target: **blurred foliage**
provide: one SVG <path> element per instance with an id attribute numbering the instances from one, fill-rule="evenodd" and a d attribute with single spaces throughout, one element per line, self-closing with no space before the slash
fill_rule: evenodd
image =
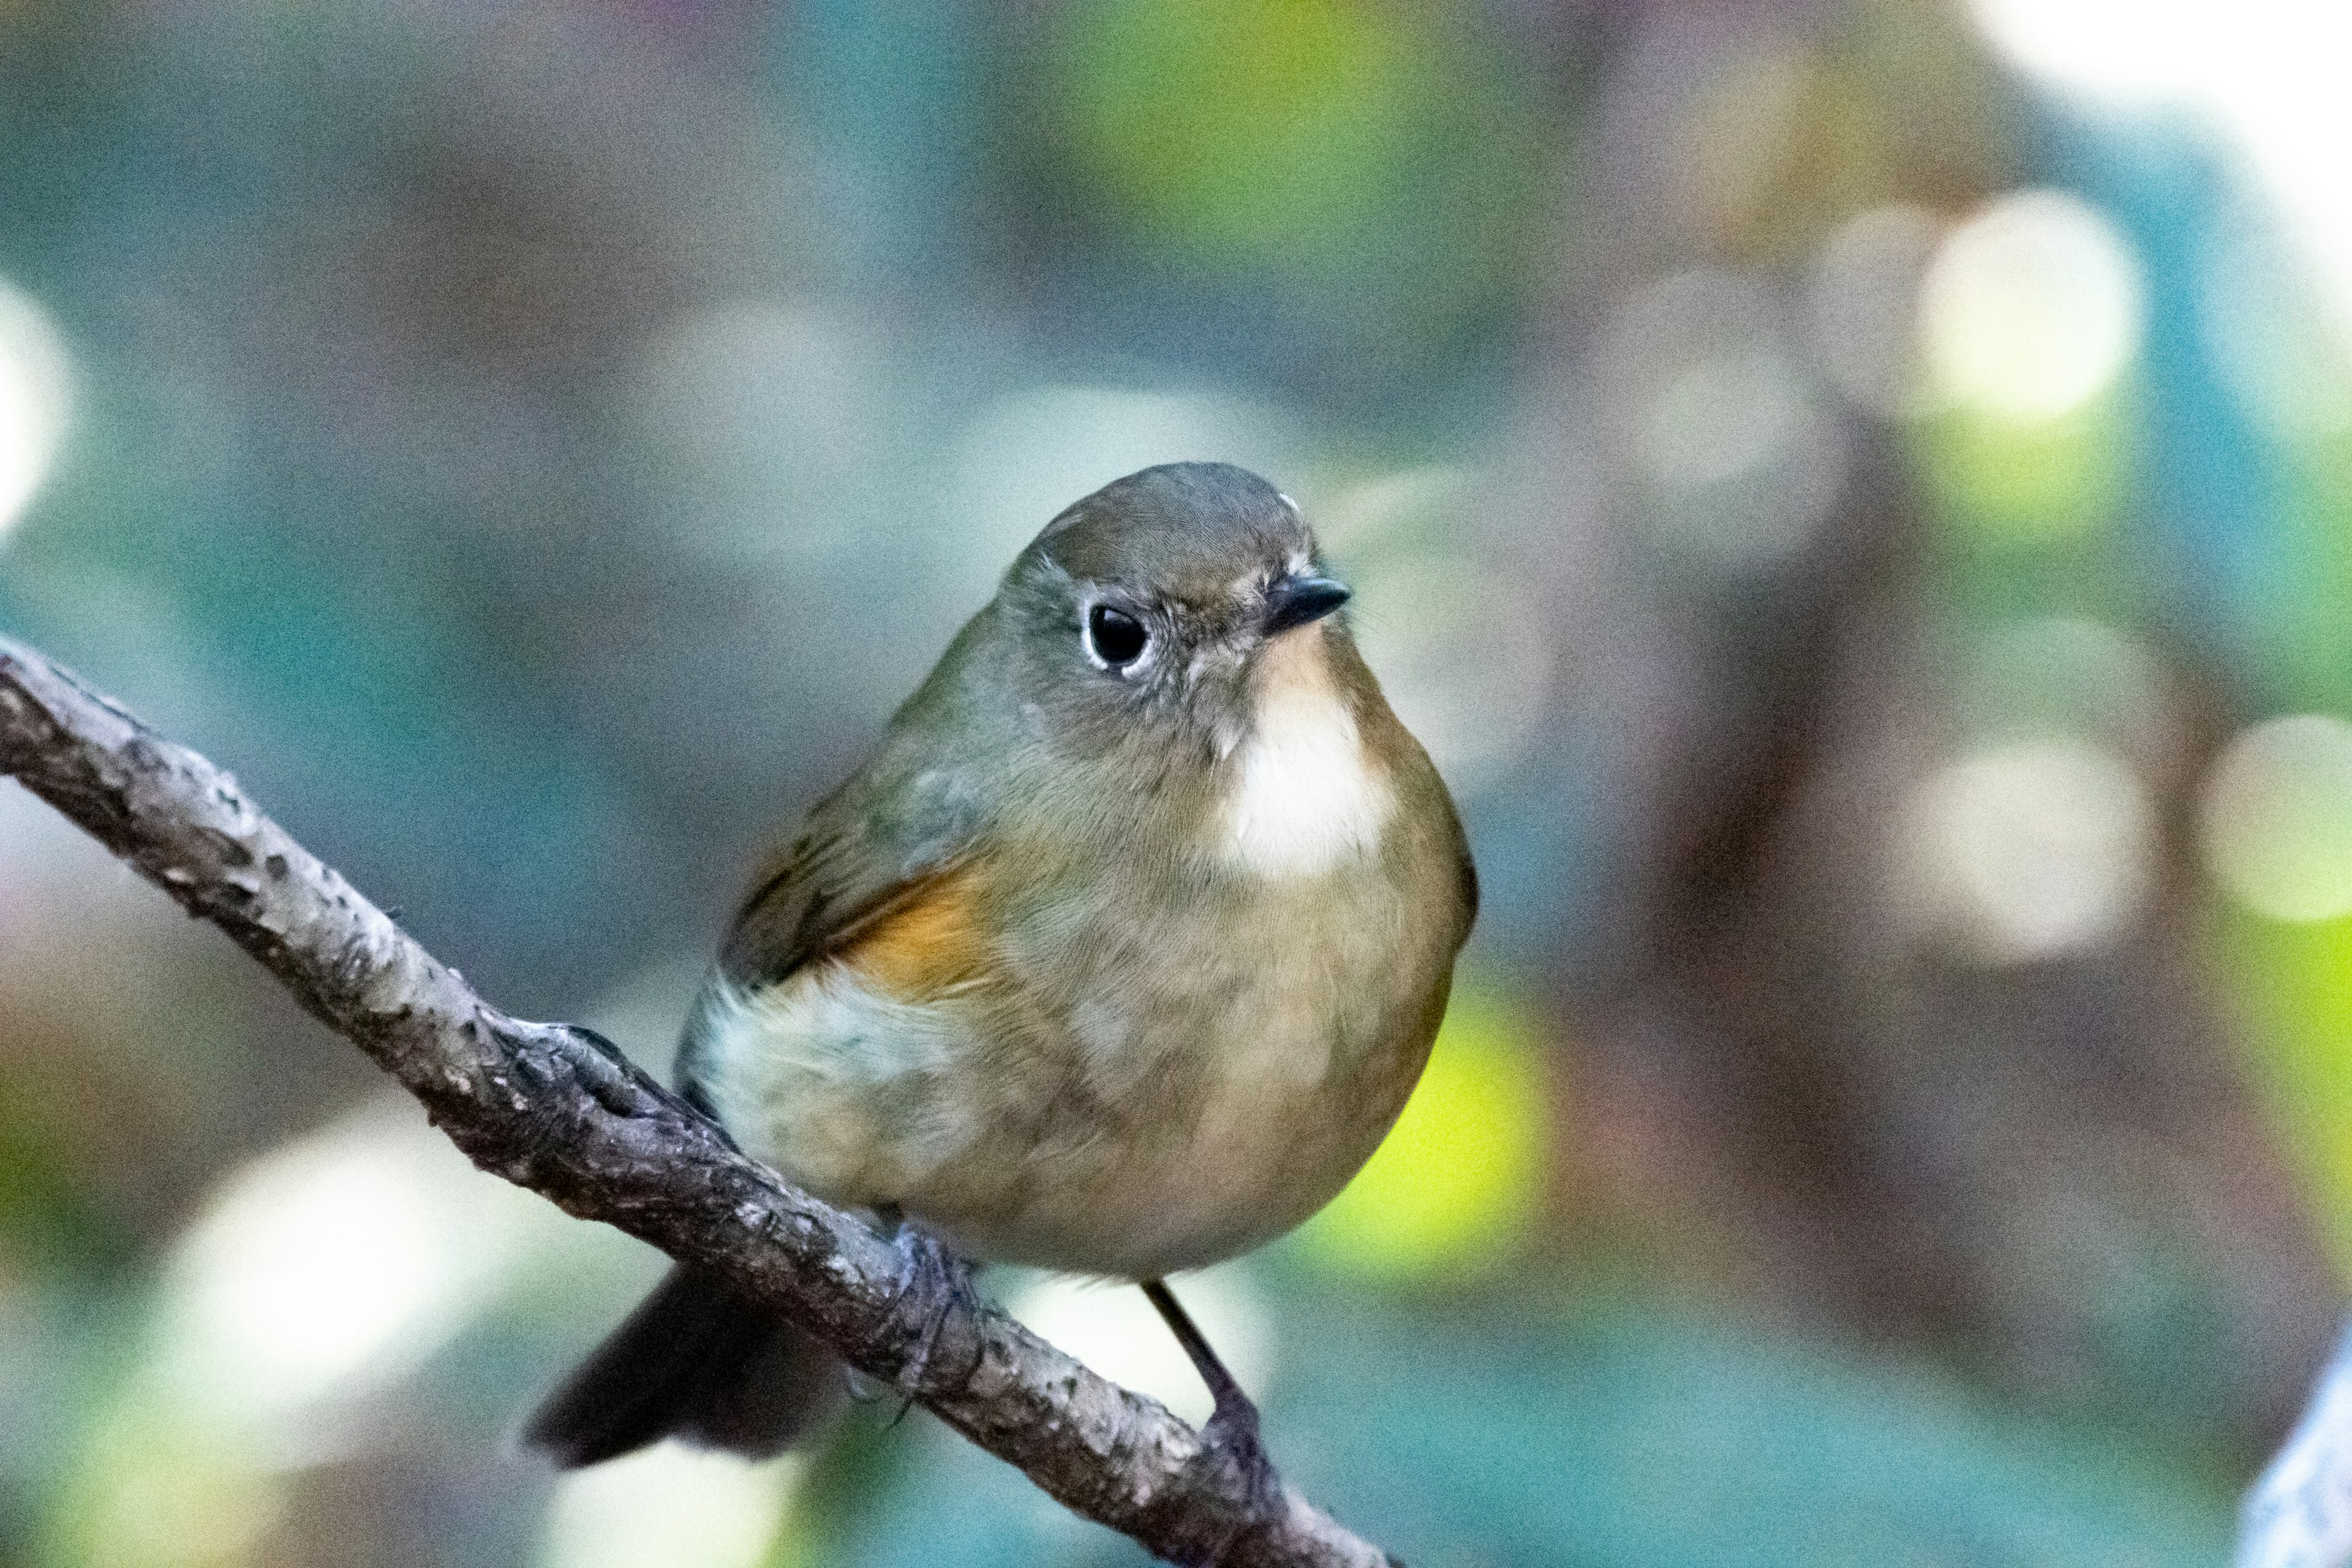
<path id="1" fill-rule="evenodd" d="M 2337 187 L 2292 155 L 2345 131 L 2287 66 L 2328 51 L 2280 39 L 2276 79 L 2210 79 L 2116 93 L 2146 48 L 2063 53 L 2077 3 L 1720 7 L 1459 0 L 1045 0 L 1019 6 L 635 0 L 79 5 L 0 5 L 0 619 L 205 752 L 503 1005 L 586 1021 L 658 1062 L 747 863 L 854 762 L 1023 539 L 1077 493 L 1145 462 L 1213 456 L 1259 466 L 1299 497 L 1350 580 L 1366 654 L 1455 789 L 1483 872 L 1483 922 L 1428 1072 L 1388 1144 L 1329 1210 L 1267 1254 L 1178 1283 L 1266 1397 L 1273 1452 L 1306 1490 L 1415 1563 L 2183 1563 L 2221 1555 L 2231 1498 L 2324 1352 L 2352 1262 L 2352 335 Z M 0 1563 L 164 1564 L 764 1563 L 1108 1562 L 1130 1555 L 979 1454 L 877 1402 L 807 1455 L 748 1468 L 672 1451 L 560 1483 L 503 1451 L 510 1415 L 643 1289 L 657 1260 L 480 1177 L 234 952 L 14 790 L 0 823 Z M 1131 1292 L 1004 1286 L 1163 1399 L 1201 1395 Z"/>
<path id="2" fill-rule="evenodd" d="M 1062 154 L 1087 182 L 1101 210 L 1146 245 L 1325 295 L 1357 299 L 1368 311 L 1404 310 L 1437 328 L 1469 310 L 1500 304 L 1521 272 L 1538 213 L 1537 181 L 1559 153 L 1541 142 L 1537 81 L 1498 49 L 1471 6 L 1393 5 L 1383 0 L 1210 0 L 1175 6 L 1149 0 L 1087 0 L 1064 15 L 1055 132 Z"/>

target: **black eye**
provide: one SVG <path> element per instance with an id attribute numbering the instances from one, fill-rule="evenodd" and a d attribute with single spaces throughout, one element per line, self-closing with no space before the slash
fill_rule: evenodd
<path id="1" fill-rule="evenodd" d="M 1140 657 L 1149 644 L 1149 632 L 1138 618 L 1108 605 L 1097 604 L 1089 611 L 1087 633 L 1094 652 L 1102 662 L 1115 669 L 1123 668 Z"/>

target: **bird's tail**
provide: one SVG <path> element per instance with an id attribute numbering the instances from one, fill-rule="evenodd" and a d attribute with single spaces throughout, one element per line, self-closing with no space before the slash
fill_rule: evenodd
<path id="1" fill-rule="evenodd" d="M 842 1363 L 815 1338 L 738 1297 L 715 1278 L 680 1266 L 531 1415 L 520 1440 L 567 1469 L 593 1465 L 668 1437 L 760 1458 L 782 1452 L 837 1404 L 848 1387 Z"/>

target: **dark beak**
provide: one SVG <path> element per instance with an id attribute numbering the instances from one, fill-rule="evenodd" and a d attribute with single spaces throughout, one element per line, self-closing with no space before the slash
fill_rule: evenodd
<path id="1" fill-rule="evenodd" d="M 1349 590 L 1336 581 L 1318 575 L 1291 575 L 1277 580 L 1266 593 L 1264 628 L 1268 637 L 1319 620 L 1340 607 L 1350 596 Z"/>

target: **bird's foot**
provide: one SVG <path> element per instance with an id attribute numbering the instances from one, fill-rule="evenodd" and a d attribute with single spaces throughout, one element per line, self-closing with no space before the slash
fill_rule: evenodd
<path id="1" fill-rule="evenodd" d="M 972 1286 L 974 1267 L 919 1224 L 898 1219 L 894 1227 L 900 1265 L 898 1313 L 919 1326 L 912 1349 L 901 1364 L 896 1378 L 898 1391 L 910 1401 L 919 1394 L 939 1351 L 942 1330 L 960 1307 L 969 1315 L 977 1301 Z"/>
<path id="2" fill-rule="evenodd" d="M 1201 1430 L 1204 1447 L 1200 1461 L 1211 1468 L 1213 1488 L 1233 1501 L 1238 1521 L 1225 1535 L 1199 1550 L 1180 1554 L 1181 1568 L 1218 1568 L 1242 1537 L 1276 1518 L 1282 1505 L 1283 1484 L 1263 1446 L 1256 1406 L 1235 1387 L 1221 1391 L 1213 1414 Z"/>
<path id="3" fill-rule="evenodd" d="M 1282 1483 L 1266 1452 L 1261 1437 L 1259 1414 L 1254 1403 L 1236 1390 L 1220 1402 L 1201 1432 L 1208 1448 L 1231 1479 L 1252 1517 L 1265 1517 L 1279 1501 Z"/>

